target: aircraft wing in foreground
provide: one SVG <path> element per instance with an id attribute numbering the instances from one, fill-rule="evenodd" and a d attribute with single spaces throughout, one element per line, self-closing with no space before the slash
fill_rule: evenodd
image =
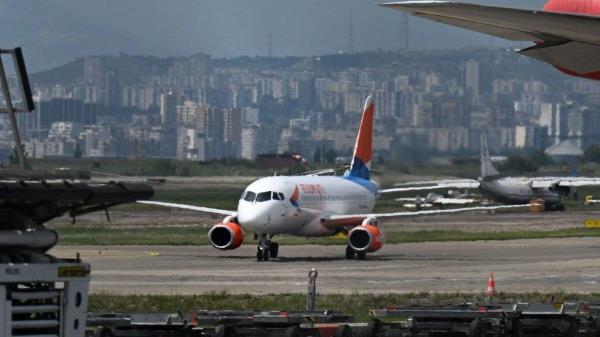
<path id="1" fill-rule="evenodd" d="M 514 41 L 535 41 L 535 45 L 518 51 L 522 54 L 551 64 L 567 74 L 594 79 L 600 79 L 600 19 L 600 7 L 598 1 L 564 1 L 550 0 L 542 10 L 532 10 L 498 7 L 448 1 L 409 1 L 386 3 L 380 5 L 408 13 L 422 18 Z"/>

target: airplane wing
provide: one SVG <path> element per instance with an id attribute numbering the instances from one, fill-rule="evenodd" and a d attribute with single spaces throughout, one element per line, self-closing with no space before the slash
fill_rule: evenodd
<path id="1" fill-rule="evenodd" d="M 438 198 L 434 200 L 433 201 L 434 204 L 447 205 L 465 205 L 478 202 L 479 201 L 475 199 L 451 198 Z"/>
<path id="2" fill-rule="evenodd" d="M 416 202 L 417 198 L 396 198 L 395 201 L 404 202 Z"/>
<path id="3" fill-rule="evenodd" d="M 429 203 L 425 203 L 417 205 L 418 204 L 412 203 L 406 203 L 402 205 L 403 208 L 416 209 L 429 208 L 433 207 L 433 204 Z"/>
<path id="4" fill-rule="evenodd" d="M 151 201 L 137 201 L 137 203 L 172 208 L 188 210 L 217 215 L 221 215 L 228 216 L 237 214 L 237 212 L 228 210 L 224 210 L 220 209 L 189 205 L 172 203 Z"/>
<path id="5" fill-rule="evenodd" d="M 560 13 L 544 11 L 497 7 L 447 1 L 405 1 L 403 2 L 383 3 L 382 6 L 406 12 L 422 18 L 515 41 L 537 41 L 537 45 L 519 51 L 520 53 L 580 74 L 586 74 L 594 72 L 600 69 L 600 60 L 596 56 L 600 51 L 600 17 L 577 14 Z"/>
<path id="6" fill-rule="evenodd" d="M 598 186 L 600 186 L 600 178 L 586 177 L 549 177 L 547 178 L 532 178 L 530 182 L 532 188 L 546 188 L 555 186 L 568 187 Z"/>
<path id="7" fill-rule="evenodd" d="M 323 219 L 323 226 L 330 229 L 334 229 L 349 226 L 359 226 L 365 219 L 374 218 L 380 219 L 399 218 L 434 215 L 439 215 L 461 213 L 467 212 L 490 211 L 505 209 L 527 208 L 531 206 L 529 203 L 524 205 L 509 205 L 489 206 L 485 206 L 465 208 L 461 208 L 442 210 L 428 210 L 412 212 L 373 213 L 369 214 L 336 215 L 331 215 Z"/>
<path id="8" fill-rule="evenodd" d="M 410 183 L 401 185 L 400 187 L 396 187 L 387 189 L 382 189 L 377 192 L 382 193 L 380 194 L 393 193 L 407 192 L 414 191 L 421 191 L 441 189 L 474 189 L 479 188 L 480 183 L 475 180 L 461 180 L 450 180 L 432 181 L 427 183 L 429 184 L 424 184 L 424 182 L 417 182 L 415 186 L 409 186 Z"/>

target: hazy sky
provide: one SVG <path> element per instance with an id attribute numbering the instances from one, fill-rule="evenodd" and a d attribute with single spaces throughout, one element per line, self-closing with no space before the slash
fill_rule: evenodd
<path id="1" fill-rule="evenodd" d="M 30 70 L 38 70 L 64 63 L 78 56 L 94 54 L 116 54 L 121 52 L 161 56 L 186 55 L 202 52 L 218 57 L 266 55 L 268 48 L 268 34 L 272 31 L 273 53 L 277 56 L 296 56 L 328 54 L 347 50 L 349 31 L 349 12 L 354 14 L 354 44 L 357 51 L 381 49 L 396 49 L 401 45 L 398 36 L 400 12 L 378 6 L 371 0 L 96 0 L 0 0 L 0 39 L 4 47 L 23 46 Z M 452 48 L 470 45 L 501 45 L 509 43 L 470 32 L 411 18 L 409 22 L 411 49 L 436 48 Z M 472 2 L 540 9 L 544 0 L 481 0 Z"/>

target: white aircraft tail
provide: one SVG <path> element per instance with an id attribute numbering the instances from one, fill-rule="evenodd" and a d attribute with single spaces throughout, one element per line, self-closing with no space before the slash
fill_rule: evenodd
<path id="1" fill-rule="evenodd" d="M 480 171 L 481 178 L 485 178 L 490 177 L 497 176 L 500 174 L 494 166 L 491 159 L 488 145 L 487 136 L 488 135 L 484 132 L 481 133 L 480 144 L 481 148 L 480 149 L 480 155 L 481 173 Z"/>

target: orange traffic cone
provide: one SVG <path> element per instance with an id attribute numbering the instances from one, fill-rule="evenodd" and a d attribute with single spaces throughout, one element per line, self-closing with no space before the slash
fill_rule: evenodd
<path id="1" fill-rule="evenodd" d="M 490 296 L 491 297 L 496 295 L 495 283 L 493 271 L 490 275 L 487 289 L 485 293 L 486 296 Z"/>

